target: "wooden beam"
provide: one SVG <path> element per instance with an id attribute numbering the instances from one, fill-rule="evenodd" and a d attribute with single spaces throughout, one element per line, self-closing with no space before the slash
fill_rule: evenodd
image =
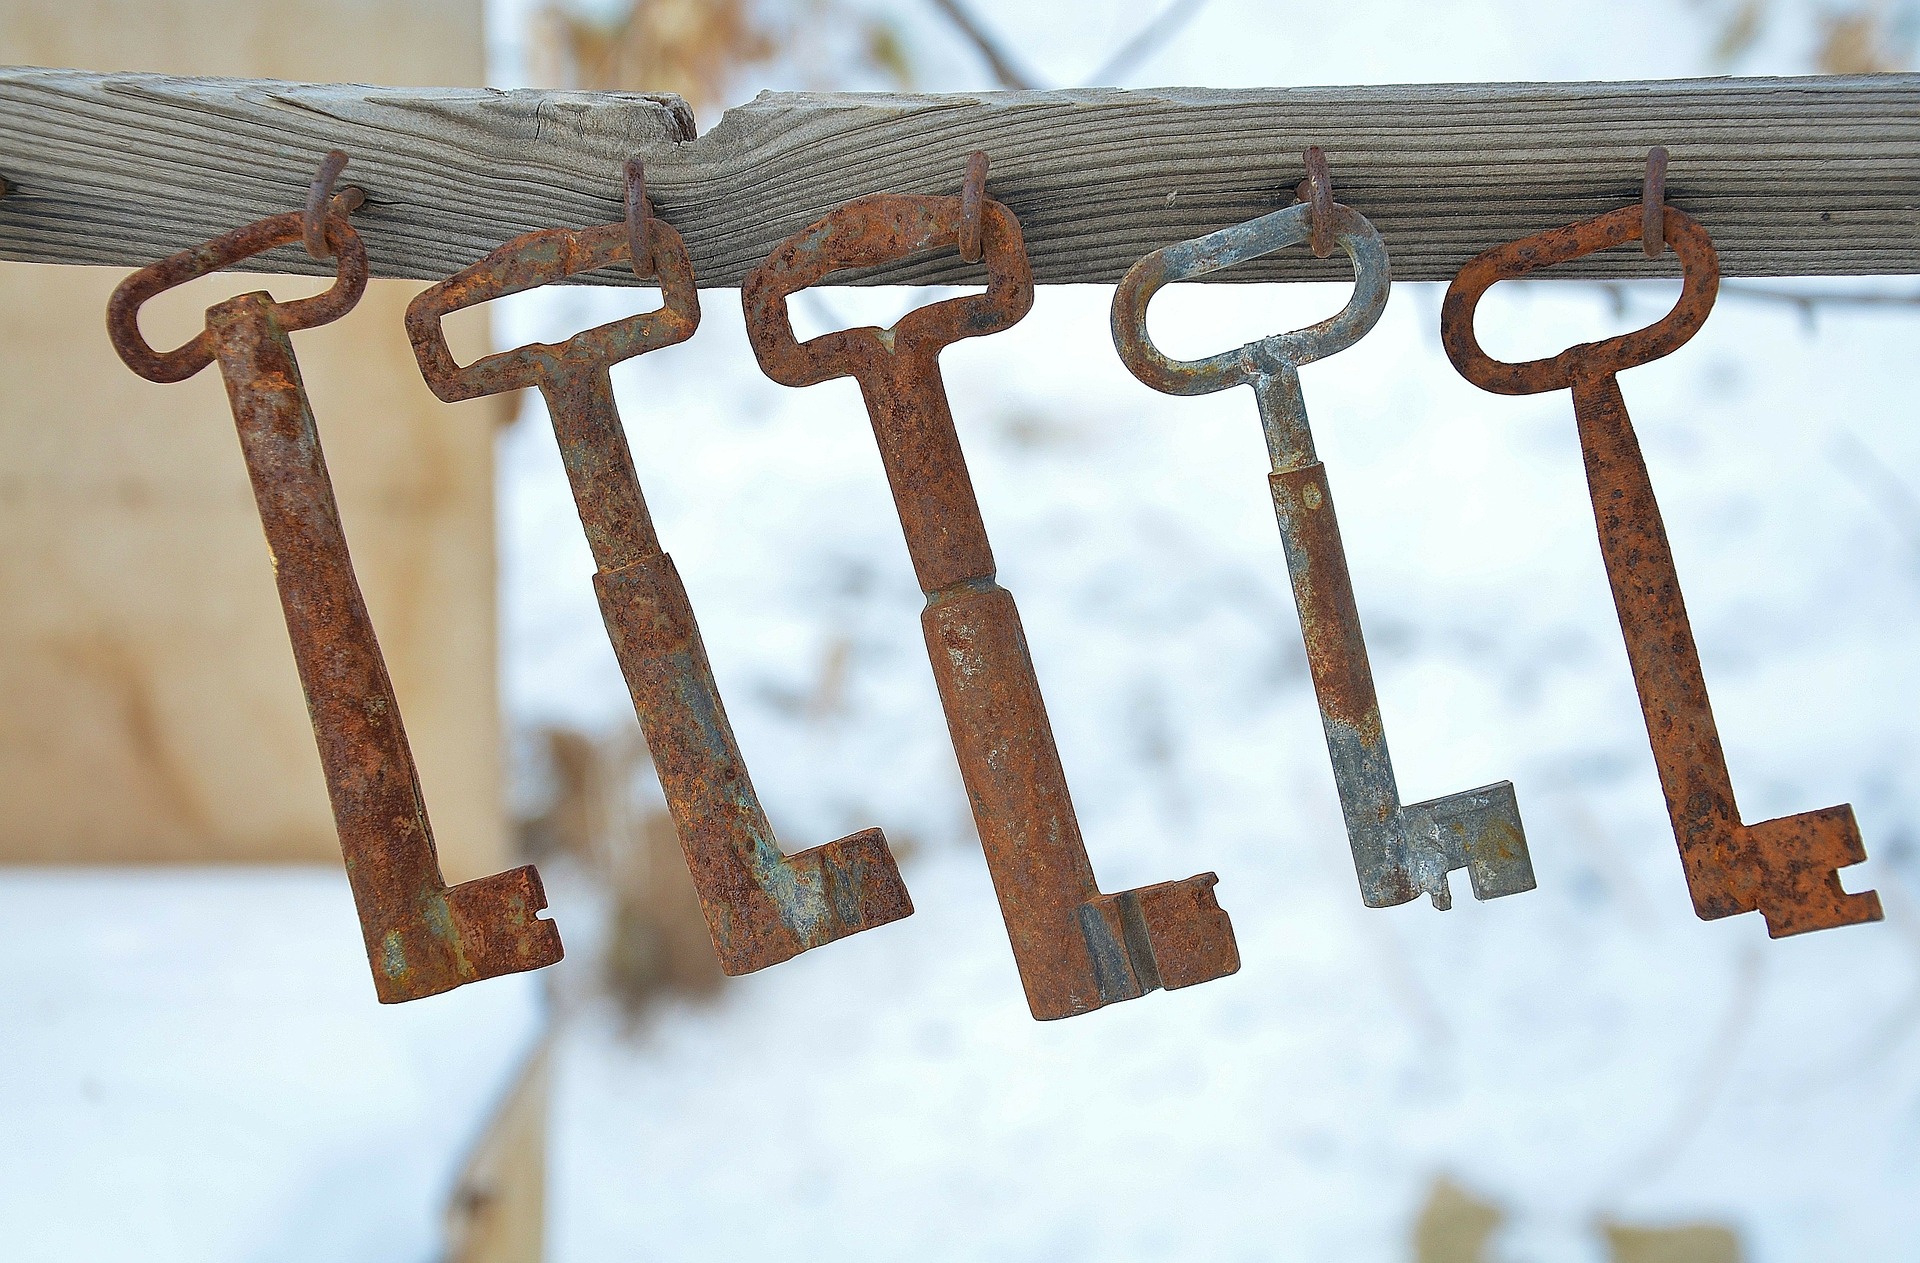
<path id="1" fill-rule="evenodd" d="M 358 222 L 378 275 L 425 279 L 448 275 L 523 230 L 610 222 L 620 216 L 620 165 L 630 153 L 644 158 L 656 207 L 687 238 L 702 285 L 732 286 L 781 239 L 840 203 L 869 192 L 956 192 L 968 151 L 991 153 L 990 192 L 1020 215 L 1039 281 L 1111 283 L 1147 251 L 1288 205 L 1307 144 L 1326 149 L 1339 197 L 1371 217 L 1388 239 L 1398 279 L 1445 280 L 1477 250 L 1637 200 L 1646 149 L 1670 148 L 1669 198 L 1710 227 L 1729 276 L 1920 273 L 1920 75 L 1568 84 L 1503 84 L 1249 90 L 1092 90 L 964 95 L 765 94 L 697 136 L 686 104 L 671 96 L 576 92 L 407 89 L 0 68 L 0 173 L 18 188 L 0 203 L 0 259 L 133 266 L 299 203 L 322 153 L 336 145 L 354 156 L 347 177 L 370 196 Z M 1346 265 L 1296 250 L 1219 275 L 1227 281 L 1339 276 Z M 854 283 L 971 281 L 978 270 L 941 255 L 847 278 Z M 1625 249 L 1562 268 L 1565 275 L 1629 276 L 1672 271 Z M 304 253 L 288 249 L 261 262 L 262 271 L 316 272 Z"/>

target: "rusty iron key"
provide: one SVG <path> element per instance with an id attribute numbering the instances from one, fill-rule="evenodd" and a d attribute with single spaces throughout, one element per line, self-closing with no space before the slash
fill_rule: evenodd
<path id="1" fill-rule="evenodd" d="M 1459 373 L 1486 391 L 1516 395 L 1571 389 L 1601 550 L 1693 903 L 1703 920 L 1760 910 L 1772 938 L 1882 918 L 1876 892 L 1846 893 L 1835 870 L 1867 858 L 1851 806 L 1844 805 L 1748 825 L 1741 822 L 1658 503 L 1618 384 L 1617 373 L 1671 354 L 1697 333 L 1713 306 L 1719 275 L 1716 252 L 1705 229 L 1679 209 L 1666 205 L 1660 223 L 1683 268 L 1683 292 L 1672 312 L 1650 327 L 1600 342 L 1578 345 L 1556 356 L 1517 364 L 1494 361 L 1480 348 L 1472 325 L 1478 301 L 1494 283 L 1642 238 L 1647 215 L 1636 205 L 1483 252 L 1468 263 L 1452 282 L 1442 308 L 1442 342 Z"/>
<path id="2" fill-rule="evenodd" d="M 873 266 L 923 250 L 955 247 L 970 230 L 961 198 L 880 195 L 854 200 L 783 243 L 742 285 L 749 337 L 768 376 L 791 387 L 854 376 L 865 399 L 918 581 L 928 600 L 921 617 L 927 648 L 970 803 L 1032 1015 L 1040 1021 L 1068 1017 L 1150 992 L 1193 985 L 1234 973 L 1240 963 L 1230 921 L 1215 899 L 1213 873 L 1110 895 L 1099 890 L 1081 837 L 1015 602 L 995 581 L 996 568 L 939 371 L 938 355 L 952 341 L 1004 331 L 1026 314 L 1033 300 L 1033 281 L 1016 218 L 1001 204 L 975 196 L 979 237 L 990 277 L 985 293 L 919 307 L 888 329 L 857 327 L 798 343 L 786 307 L 786 298 L 841 269 Z"/>
<path id="3" fill-rule="evenodd" d="M 305 215 L 297 212 L 266 219 L 136 272 L 116 289 L 108 309 L 108 332 L 119 355 L 137 374 L 157 382 L 182 381 L 217 359 L 225 382 L 269 549 L 379 1000 L 388 1004 L 414 1000 L 485 978 L 544 967 L 562 958 L 557 926 L 536 915 L 547 903 L 536 868 L 524 866 L 450 887 L 444 882 L 397 702 L 354 571 L 316 427 L 288 334 L 338 320 L 358 302 L 367 280 L 366 249 L 342 215 L 328 215 L 321 230 L 337 262 L 338 278 L 328 292 L 281 304 L 263 292 L 246 293 L 209 308 L 205 329 L 180 349 L 158 354 L 147 344 L 136 323 L 141 304 L 167 290 L 265 251 L 302 240 Z"/>
<path id="4" fill-rule="evenodd" d="M 1116 290 L 1112 310 L 1113 335 L 1122 360 L 1141 381 L 1168 394 L 1199 395 L 1250 384 L 1256 396 L 1272 467 L 1269 482 L 1330 757 L 1364 903 L 1371 908 L 1402 904 L 1425 892 L 1437 909 L 1450 908 L 1449 871 L 1466 867 L 1475 897 L 1484 900 L 1534 889 L 1535 880 L 1512 785 L 1505 781 L 1426 802 L 1401 804 L 1325 468 L 1315 454 L 1298 373 L 1299 367 L 1344 350 L 1369 332 L 1384 309 L 1391 288 L 1387 250 L 1370 221 L 1346 206 L 1330 203 L 1333 241 L 1353 260 L 1355 292 L 1344 310 L 1324 322 L 1195 361 L 1172 361 L 1151 342 L 1146 326 L 1147 305 L 1163 285 L 1207 274 L 1311 239 L 1316 207 L 1304 203 L 1149 254 L 1132 267 Z"/>
<path id="5" fill-rule="evenodd" d="M 421 293 L 408 308 L 407 327 L 425 378 L 440 399 L 451 402 L 532 386 L 547 403 L 584 531 L 596 563 L 595 590 L 681 842 L 722 969 L 731 976 L 763 969 L 813 948 L 911 915 L 911 902 L 881 830 L 871 828 L 791 856 L 783 854 L 756 795 L 727 717 L 682 582 L 651 521 L 614 398 L 610 375 L 613 364 L 690 338 L 700 318 L 694 278 L 682 241 L 670 226 L 641 209 L 644 239 L 664 299 L 662 308 L 588 330 L 558 345 L 534 344 L 457 367 L 445 340 L 441 320 L 446 314 L 597 268 L 632 261 L 631 221 L 580 230 L 540 230 L 516 238 L 466 270 Z"/>

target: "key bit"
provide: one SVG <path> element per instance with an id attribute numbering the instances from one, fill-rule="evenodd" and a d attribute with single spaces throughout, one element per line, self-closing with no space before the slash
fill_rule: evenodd
<path id="1" fill-rule="evenodd" d="M 1836 871 L 1867 858 L 1850 806 L 1843 805 L 1751 825 L 1741 823 L 1663 520 L 1617 378 L 1619 372 L 1668 355 L 1686 343 L 1706 321 L 1717 292 L 1720 267 L 1710 237 L 1696 220 L 1668 204 L 1660 223 L 1683 268 L 1683 291 L 1674 309 L 1654 325 L 1622 336 L 1574 347 L 1554 357 L 1517 364 L 1494 361 L 1479 347 L 1472 323 L 1479 299 L 1496 282 L 1641 238 L 1648 215 L 1639 204 L 1483 252 L 1466 265 L 1451 284 L 1442 309 L 1442 339 L 1450 359 L 1465 378 L 1489 392 L 1518 396 L 1570 388 L 1602 554 L 1694 907 L 1703 920 L 1759 910 L 1773 938 L 1882 918 L 1876 892 L 1847 893 Z"/>
<path id="2" fill-rule="evenodd" d="M 1269 482 L 1321 717 L 1364 903 L 1371 908 L 1398 905 L 1427 893 L 1436 909 L 1451 907 L 1448 873 L 1465 867 L 1476 899 L 1484 900 L 1534 889 L 1535 879 L 1512 785 L 1505 781 L 1426 802 L 1401 804 L 1325 468 L 1316 457 L 1298 373 L 1300 367 L 1348 348 L 1374 327 L 1390 294 L 1387 248 L 1369 221 L 1347 206 L 1304 203 L 1158 251 L 1135 263 L 1117 288 L 1112 309 L 1113 335 L 1122 360 L 1141 382 L 1171 395 L 1200 395 L 1249 384 L 1255 392 L 1272 467 Z M 1167 284 L 1208 274 L 1309 240 L 1328 206 L 1333 240 L 1353 261 L 1357 286 L 1346 308 L 1327 321 L 1195 361 L 1173 361 L 1153 345 L 1145 324 L 1152 296 Z"/>
<path id="3" fill-rule="evenodd" d="M 995 565 L 939 371 L 938 355 L 952 341 L 1004 331 L 1025 315 L 1033 301 L 1033 280 L 1016 218 L 993 199 L 878 195 L 852 201 L 783 243 L 744 283 L 742 293 L 750 339 L 768 377 L 794 387 L 852 375 L 863 393 L 919 583 L 928 600 L 921 621 L 949 730 L 1031 1011 L 1041 1021 L 1077 1015 L 1151 991 L 1196 985 L 1237 971 L 1239 959 L 1230 921 L 1215 899 L 1213 873 L 1114 894 L 1100 893 L 1085 850 L 1014 599 L 995 582 Z M 911 312 L 890 329 L 856 327 L 797 342 L 785 299 L 842 269 L 876 266 L 923 250 L 957 248 L 974 208 L 989 279 L 985 293 L 931 304 Z"/>
<path id="4" fill-rule="evenodd" d="M 451 403 L 528 386 L 538 388 L 549 410 L 582 524 L 598 569 L 594 582 L 604 620 L 657 771 L 723 971 L 734 976 L 766 968 L 815 947 L 911 915 L 911 902 L 881 830 L 871 828 L 793 855 L 784 855 L 758 800 L 719 695 L 686 591 L 651 522 L 614 398 L 609 371 L 614 364 L 690 338 L 700 318 L 694 279 L 682 239 L 664 221 L 649 214 L 644 235 L 619 222 L 586 230 L 540 230 L 516 238 L 471 267 L 423 292 L 410 304 L 406 324 L 424 376 L 438 397 Z M 664 299 L 662 308 L 585 331 L 558 345 L 538 344 L 487 356 L 464 369 L 456 365 L 443 334 L 443 316 L 499 297 L 547 285 L 595 268 L 631 263 L 634 240 L 643 240 Z"/>
<path id="5" fill-rule="evenodd" d="M 157 383 L 185 380 L 216 359 L 220 364 L 269 549 L 298 672 L 304 690 L 378 997 L 384 1004 L 414 1000 L 485 978 L 544 967 L 563 957 L 557 926 L 536 914 L 548 905 L 537 870 L 528 865 L 450 887 L 445 885 L 396 699 L 354 571 L 316 426 L 288 334 L 338 320 L 358 302 L 368 277 L 365 246 L 340 213 L 327 216 L 323 231 L 339 269 L 333 288 L 313 298 L 278 304 L 265 292 L 248 293 L 209 308 L 205 329 L 181 349 L 155 353 L 138 330 L 138 308 L 159 293 L 273 248 L 302 240 L 304 214 L 296 212 L 263 220 L 132 274 L 110 300 L 107 328 L 116 350 L 133 371 Z"/>

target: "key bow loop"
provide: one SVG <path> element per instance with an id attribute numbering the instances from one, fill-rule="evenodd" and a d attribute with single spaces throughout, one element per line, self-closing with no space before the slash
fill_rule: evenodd
<path id="1" fill-rule="evenodd" d="M 961 197 L 879 194 L 850 201 L 782 244 L 742 285 L 749 336 L 764 372 L 787 386 L 807 386 L 853 373 L 855 365 L 903 346 L 935 352 L 958 340 L 1001 332 L 1024 318 L 1034 302 L 1034 282 L 1017 219 L 1004 205 L 989 198 L 980 203 L 981 248 L 989 279 L 986 292 L 936 302 L 913 310 L 888 329 L 866 326 L 829 332 L 801 343 L 796 336 L 784 300 L 839 271 L 877 266 L 922 251 L 959 246 L 965 215 Z"/>
<path id="2" fill-rule="evenodd" d="M 619 222 L 581 230 L 550 229 L 531 232 L 509 241 L 455 277 L 422 293 L 409 305 L 405 323 L 427 384 L 441 400 L 455 402 L 539 384 L 555 362 L 611 365 L 690 338 L 698 326 L 700 314 L 694 275 L 682 238 L 661 218 L 647 217 L 647 236 L 651 273 L 635 272 L 658 280 L 662 296 L 662 307 L 588 329 L 559 344 L 536 344 L 488 355 L 463 368 L 457 364 L 447 343 L 443 324 L 444 316 L 505 296 L 548 285 L 599 268 L 632 263 L 629 224 Z"/>
<path id="3" fill-rule="evenodd" d="M 1333 206 L 1334 243 L 1347 254 L 1355 269 L 1355 290 L 1346 307 L 1334 316 L 1302 329 L 1278 334 L 1194 361 L 1171 359 L 1153 343 L 1145 322 L 1152 297 L 1167 284 L 1200 277 L 1310 240 L 1314 226 L 1312 203 L 1303 203 L 1154 252 L 1134 264 L 1116 290 L 1111 319 L 1116 346 L 1129 369 L 1146 384 L 1167 394 L 1190 395 L 1213 393 L 1323 359 L 1356 344 L 1378 322 L 1390 294 L 1390 270 L 1386 246 L 1370 221 L 1345 205 Z"/>
<path id="4" fill-rule="evenodd" d="M 1719 272 L 1717 254 L 1705 229 L 1688 214 L 1671 205 L 1664 207 L 1664 237 L 1681 261 L 1683 286 L 1679 301 L 1665 317 L 1645 328 L 1597 342 L 1578 344 L 1555 356 L 1517 363 L 1494 360 L 1480 347 L 1473 326 L 1479 300 L 1494 284 L 1642 238 L 1645 215 L 1637 203 L 1570 226 L 1545 231 L 1484 252 L 1470 261 L 1451 282 L 1442 306 L 1441 336 L 1448 358 L 1466 379 L 1489 392 L 1513 395 L 1535 394 L 1570 388 L 1575 381 L 1606 376 L 1670 355 L 1691 339 L 1705 322 L 1717 295 Z"/>
<path id="5" fill-rule="evenodd" d="M 205 327 L 185 345 L 168 352 L 155 352 L 139 330 L 137 313 L 146 302 L 164 292 L 267 251 L 305 240 L 306 213 L 297 211 L 266 218 L 140 269 L 121 283 L 110 298 L 106 319 L 110 340 L 123 361 L 140 376 L 161 384 L 187 380 L 216 359 L 215 334 Z M 335 213 L 325 219 L 325 239 L 336 263 L 336 283 L 319 295 L 286 302 L 270 301 L 270 312 L 281 330 L 289 333 L 318 327 L 341 318 L 359 302 L 368 280 L 368 263 L 364 243 L 342 214 Z"/>

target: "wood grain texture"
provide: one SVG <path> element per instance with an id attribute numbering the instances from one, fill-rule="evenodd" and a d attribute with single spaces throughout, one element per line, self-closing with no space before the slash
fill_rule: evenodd
<path id="1" fill-rule="evenodd" d="M 0 71 L 0 175 L 16 188 L 0 202 L 0 259 L 138 266 L 267 215 L 299 208 L 324 153 L 337 146 L 352 155 L 343 183 L 359 185 L 370 199 L 354 220 L 367 242 L 374 276 L 434 280 L 467 265 L 509 237 L 536 227 L 604 223 L 622 215 L 621 169 L 629 152 L 656 153 L 693 136 L 692 112 L 676 97 L 621 94 L 372 87 L 13 68 Z M 296 245 L 250 262 L 250 271 L 330 273 Z"/>
<path id="2" fill-rule="evenodd" d="M 1709 226 L 1729 276 L 1920 273 L 1920 75 L 1585 84 L 1502 84 L 1251 90 L 1090 90 L 963 95 L 765 94 L 696 138 L 690 112 L 676 97 L 576 92 L 401 89 L 0 69 L 0 171 L 19 191 L 0 202 L 0 258 L 123 265 L 141 264 L 251 219 L 298 205 L 321 154 L 337 145 L 354 155 L 347 177 L 370 196 L 358 222 L 378 276 L 444 277 L 520 231 L 612 221 L 620 214 L 619 166 L 630 152 L 645 158 L 654 205 L 685 236 L 703 286 L 734 286 L 780 240 L 840 203 L 870 192 L 955 193 L 969 150 L 991 153 L 990 192 L 1021 217 L 1038 281 L 1111 283 L 1147 251 L 1288 205 L 1307 144 L 1326 149 L 1339 198 L 1369 215 L 1388 239 L 1397 279 L 1445 280 L 1478 250 L 1637 200 L 1646 149 L 1669 147 L 1669 198 Z M 842 278 L 850 283 L 974 281 L 978 269 L 941 254 Z M 1341 276 L 1347 265 L 1294 250 L 1216 276 L 1235 281 Z M 1672 273 L 1672 257 L 1649 264 L 1631 247 L 1564 266 L 1555 275 L 1621 276 Z M 297 249 L 267 258 L 266 270 L 319 271 Z M 612 270 L 591 280 L 632 283 Z"/>

